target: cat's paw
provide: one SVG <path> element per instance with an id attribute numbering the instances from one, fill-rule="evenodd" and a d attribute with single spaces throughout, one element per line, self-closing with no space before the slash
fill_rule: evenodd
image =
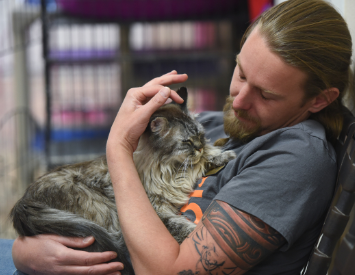
<path id="1" fill-rule="evenodd" d="M 225 165 L 230 161 L 236 158 L 236 156 L 237 156 L 235 152 L 231 150 L 226 151 L 222 152 L 221 153 L 215 156 L 214 155 L 210 161 L 215 167 L 217 167 Z"/>

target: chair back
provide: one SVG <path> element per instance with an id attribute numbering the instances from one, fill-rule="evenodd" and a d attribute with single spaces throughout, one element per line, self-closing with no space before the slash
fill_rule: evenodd
<path id="1" fill-rule="evenodd" d="M 355 199 L 355 118 L 350 111 L 346 110 L 343 127 L 342 131 L 336 143 L 335 148 L 337 155 L 338 171 L 335 196 L 334 197 L 326 218 L 319 240 L 312 254 L 305 275 L 326 275 L 331 263 L 333 253 L 337 243 L 344 232 L 350 217 L 350 213 L 353 207 Z M 341 275 L 355 274 L 355 264 L 352 263 L 353 273 L 333 273 Z M 353 245 L 355 241 L 353 237 Z M 354 230 L 355 232 L 355 226 L 353 225 Z"/>
<path id="2" fill-rule="evenodd" d="M 341 242 L 338 250 L 334 258 L 334 266 L 329 275 L 355 275 L 355 262 L 354 264 L 355 256 L 355 220 L 353 220 L 351 225 L 347 233 Z"/>

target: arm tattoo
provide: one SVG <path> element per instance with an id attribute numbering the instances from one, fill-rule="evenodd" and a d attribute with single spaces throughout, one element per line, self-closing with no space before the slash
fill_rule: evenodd
<path id="1" fill-rule="evenodd" d="M 185 270 L 178 273 L 178 275 L 194 275 L 202 274 L 219 275 L 217 274 L 225 275 L 234 274 L 237 268 L 235 265 L 229 266 L 225 264 L 225 260 L 221 260 L 221 255 L 218 255 L 213 239 L 210 234 L 208 234 L 206 227 L 202 226 L 196 230 L 192 238 L 195 248 L 199 255 L 199 259 L 196 265 L 196 273 L 191 270 Z"/>
<path id="2" fill-rule="evenodd" d="M 207 209 L 202 221 L 205 226 L 216 242 L 229 258 L 239 267 L 247 271 L 263 259 L 281 246 L 284 242 L 283 237 L 275 230 L 257 218 L 230 206 L 225 203 L 214 201 L 208 209 Z"/>
<path id="3" fill-rule="evenodd" d="M 203 226 L 199 227 L 191 236 L 197 251 L 200 257 L 196 267 L 195 273 L 191 270 L 179 272 L 178 275 L 191 275 L 202 274 L 198 271 L 203 271 L 207 274 L 213 275 L 222 274 L 241 274 L 250 269 L 285 243 L 284 239 L 279 233 L 259 219 L 253 216 L 239 210 L 223 202 L 217 201 L 213 201 L 204 214 L 202 220 Z M 224 255 L 218 255 L 215 244 L 226 254 Z M 227 256 L 234 265 L 224 263 Z"/>

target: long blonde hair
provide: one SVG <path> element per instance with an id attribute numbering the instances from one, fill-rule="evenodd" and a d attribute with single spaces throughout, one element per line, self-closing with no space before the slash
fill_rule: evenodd
<path id="1" fill-rule="evenodd" d="M 331 5 L 324 1 L 320 0 L 289 0 L 274 7 L 265 12 L 249 27 L 241 41 L 241 47 L 243 45 L 253 29 L 258 25 L 258 31 L 264 38 L 270 49 L 281 57 L 286 63 L 299 69 L 307 74 L 308 78 L 304 85 L 305 91 L 305 101 L 320 94 L 325 90 L 332 87 L 338 88 L 340 93 L 339 98 L 319 112 L 311 115 L 312 118 L 318 121 L 325 127 L 328 139 L 334 141 L 341 131 L 343 119 L 342 110 L 342 99 L 349 83 L 352 48 L 351 36 L 346 23 L 342 17 Z"/>

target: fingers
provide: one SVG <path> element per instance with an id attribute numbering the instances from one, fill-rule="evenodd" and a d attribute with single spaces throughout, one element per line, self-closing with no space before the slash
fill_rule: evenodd
<path id="1" fill-rule="evenodd" d="M 178 74 L 174 69 L 173 71 L 161 76 L 154 79 L 150 81 L 143 86 L 139 88 L 133 88 L 129 90 L 127 94 L 131 99 L 135 99 L 128 106 L 129 108 L 132 107 L 135 109 L 139 108 L 146 103 L 161 90 L 164 86 L 183 82 L 187 80 L 188 76 L 185 74 Z M 182 103 L 184 101 L 177 94 L 175 91 L 172 91 L 170 95 L 171 99 L 178 103 Z M 157 98 L 158 102 L 160 100 Z"/>
<path id="2" fill-rule="evenodd" d="M 150 86 L 144 86 L 140 88 L 133 88 L 129 90 L 127 94 L 130 99 L 127 99 L 132 102 L 133 106 L 142 105 L 146 104 L 150 100 L 162 89 L 165 87 L 161 85 L 152 85 Z M 171 99 L 178 103 L 182 103 L 184 101 L 183 100 L 175 91 L 171 90 L 171 92 L 168 97 L 170 96 Z M 157 100 L 159 100 L 158 97 Z M 164 99 L 167 100 L 167 98 Z"/>
<path id="3" fill-rule="evenodd" d="M 144 85 L 145 86 L 155 85 L 159 85 L 166 86 L 174 84 L 181 83 L 185 82 L 188 78 L 187 74 L 177 74 L 177 73 L 174 69 L 173 71 L 159 77 L 155 78 Z"/>
<path id="4" fill-rule="evenodd" d="M 161 88 L 158 92 L 150 90 L 148 94 L 148 92 L 143 95 L 146 97 L 154 96 L 141 108 L 139 108 L 140 115 L 139 113 L 138 115 L 139 117 L 148 118 L 160 107 L 165 104 L 169 102 L 169 97 L 173 100 L 178 103 L 183 103 L 183 99 L 174 91 L 167 87 L 161 87 Z"/>
<path id="5" fill-rule="evenodd" d="M 75 237 L 67 237 L 56 235 L 39 235 L 38 238 L 48 238 L 52 240 L 60 243 L 65 246 L 75 248 L 84 248 L 90 246 L 95 241 L 94 237 L 90 236 L 85 238 Z"/>
<path id="6" fill-rule="evenodd" d="M 116 258 L 118 253 L 112 251 L 100 252 L 89 252 L 67 248 L 65 247 L 80 248 L 84 248 L 90 245 L 95 241 L 93 237 L 80 238 L 78 237 L 66 237 L 54 235 L 39 235 L 39 238 L 48 238 L 59 243 L 63 245 L 64 250 L 57 250 L 58 254 L 56 256 L 59 262 L 62 262 L 69 266 L 91 266 L 106 263 Z M 110 268 L 114 267 L 113 271 L 121 270 L 123 267 L 123 263 L 115 262 L 106 268 Z"/>
<path id="7" fill-rule="evenodd" d="M 142 95 L 143 95 L 146 102 L 155 96 L 158 95 L 158 92 L 164 97 L 162 98 L 159 96 L 156 97 L 157 103 L 161 106 L 159 102 L 160 102 L 161 99 L 165 98 L 166 101 L 169 97 L 173 100 L 178 103 L 183 103 L 183 99 L 173 90 L 170 89 L 170 88 L 162 86 L 163 85 L 154 85 L 156 86 L 151 86 L 145 87 L 148 89 L 143 89 L 142 91 Z M 168 95 L 167 96 L 167 97 L 164 96 Z"/>
<path id="8" fill-rule="evenodd" d="M 100 252 L 89 252 L 76 250 L 72 249 L 67 249 L 69 250 L 66 250 L 64 255 L 58 255 L 58 257 L 63 257 L 63 261 L 65 261 L 68 265 L 87 266 L 88 266 L 105 263 L 110 261 L 116 258 L 117 257 L 117 253 L 112 251 Z"/>
<path id="9" fill-rule="evenodd" d="M 96 275 L 113 274 L 118 275 L 116 274 L 121 274 L 120 271 L 123 270 L 122 264 L 117 262 L 109 262 L 111 263 L 99 264 L 101 265 L 87 266 L 66 266 L 62 268 L 61 269 L 59 274 L 89 274 Z"/>
<path id="10" fill-rule="evenodd" d="M 119 262 L 108 262 L 118 256 L 115 252 L 86 252 L 66 247 L 64 244 L 74 247 L 84 247 L 94 242 L 92 237 L 86 239 L 82 238 L 74 238 L 49 235 L 39 235 L 33 237 L 17 238 L 14 244 L 13 257 L 15 265 L 18 269 L 32 275 L 33 270 L 37 270 L 39 274 L 58 274 L 62 275 L 77 274 L 96 274 L 100 275 L 113 274 L 120 274 L 119 271 L 123 269 L 123 264 Z"/>
<path id="11" fill-rule="evenodd" d="M 57 249 L 57 250 L 54 256 L 55 262 L 57 265 L 58 274 L 112 274 L 121 274 L 117 271 L 123 270 L 124 266 L 121 262 L 109 262 L 117 257 L 117 253 L 111 251 L 103 252 L 88 252 L 84 251 L 76 250 L 69 248 L 63 247 L 63 249 Z"/>
<path id="12" fill-rule="evenodd" d="M 173 90 L 171 90 L 170 98 L 172 98 L 172 100 L 173 100 L 177 103 L 181 104 L 185 101 Z"/>
<path id="13" fill-rule="evenodd" d="M 147 113 L 149 117 L 160 107 L 165 104 L 165 103 L 168 99 L 172 93 L 172 91 L 167 87 L 162 87 L 159 91 L 145 106 L 145 110 Z"/>
<path id="14" fill-rule="evenodd" d="M 68 237 L 53 235 L 39 235 L 38 238 L 49 239 L 53 241 L 57 242 L 63 245 L 62 250 L 58 249 L 57 250 L 58 253 L 57 256 L 62 261 L 69 265 L 79 265 L 88 266 L 103 263 L 105 263 L 114 259 L 117 257 L 117 253 L 112 251 L 100 252 L 89 252 L 78 250 L 70 249 L 73 248 L 84 248 L 90 245 L 95 241 L 93 237 L 80 238 L 76 237 Z M 70 246 L 72 248 L 66 248 Z"/>

